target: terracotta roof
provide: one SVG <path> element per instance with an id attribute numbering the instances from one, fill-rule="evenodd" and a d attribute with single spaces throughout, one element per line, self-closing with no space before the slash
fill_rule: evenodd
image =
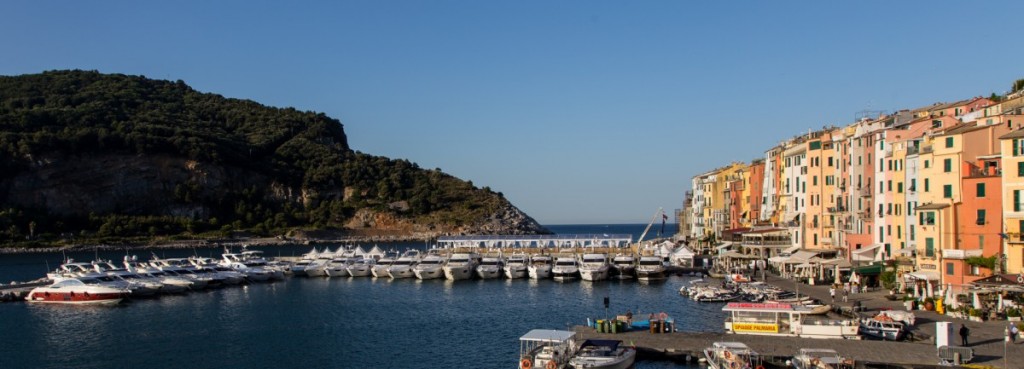
<path id="1" fill-rule="evenodd" d="M 931 203 L 927 204 L 921 205 L 915 208 L 917 210 L 940 210 L 949 207 L 949 205 L 947 204 L 942 204 Z"/>
<path id="2" fill-rule="evenodd" d="M 999 139 L 1009 139 L 1020 138 L 1024 138 L 1024 129 L 1020 129 L 1016 130 L 999 137 Z"/>

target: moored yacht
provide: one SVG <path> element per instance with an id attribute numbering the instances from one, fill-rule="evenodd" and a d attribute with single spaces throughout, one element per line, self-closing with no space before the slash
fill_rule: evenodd
<path id="1" fill-rule="evenodd" d="M 326 266 L 333 260 L 337 253 L 329 251 L 329 249 L 325 247 L 325 251 L 317 255 L 317 258 L 308 264 L 305 270 L 307 277 L 323 277 L 328 276 L 327 273 Z M 338 252 L 341 252 L 341 247 L 339 247 Z M 346 275 L 348 272 L 342 269 Z"/>
<path id="2" fill-rule="evenodd" d="M 324 267 L 326 275 L 329 277 L 344 277 L 349 276 L 348 267 L 362 257 L 360 256 L 355 256 L 353 252 L 349 250 L 342 252 L 339 250 L 331 260 Z"/>
<path id="3" fill-rule="evenodd" d="M 666 268 L 661 257 L 655 256 L 641 256 L 638 266 L 636 268 L 637 279 L 643 281 L 664 280 L 666 277 Z"/>
<path id="4" fill-rule="evenodd" d="M 372 258 L 361 258 L 355 262 L 348 265 L 347 270 L 348 274 L 352 277 L 366 277 L 371 275 L 371 271 L 375 266 L 375 260 Z"/>
<path id="5" fill-rule="evenodd" d="M 407 250 L 393 263 L 388 267 L 388 274 L 392 279 L 411 278 L 415 276 L 412 268 L 420 261 L 420 252 L 417 250 Z"/>
<path id="6" fill-rule="evenodd" d="M 421 280 L 436 279 L 444 277 L 444 268 L 445 258 L 436 251 L 438 250 L 431 250 L 428 254 L 421 259 L 417 265 L 413 267 L 413 271 L 416 277 Z"/>
<path id="7" fill-rule="evenodd" d="M 480 255 L 473 253 L 454 253 L 449 258 L 443 269 L 445 275 L 448 280 L 464 280 L 472 278 L 479 263 Z"/>
<path id="8" fill-rule="evenodd" d="M 48 286 L 38 287 L 32 290 L 26 297 L 26 301 L 36 303 L 79 304 L 105 304 L 109 305 L 118 303 L 130 293 L 128 290 L 92 284 L 87 284 L 79 279 L 69 278 Z"/>
<path id="9" fill-rule="evenodd" d="M 500 277 L 502 272 L 502 259 L 498 256 L 484 256 L 481 260 L 480 265 L 476 269 L 477 276 L 482 279 L 492 279 Z"/>
<path id="10" fill-rule="evenodd" d="M 372 268 L 371 271 L 372 276 L 376 278 L 385 278 L 390 276 L 388 272 L 389 269 L 392 265 L 400 256 L 396 251 L 388 251 L 380 258 Z"/>
<path id="11" fill-rule="evenodd" d="M 307 270 L 317 259 L 319 255 L 318 250 L 314 247 L 311 251 L 303 255 L 302 258 L 291 266 L 291 271 L 294 276 L 307 276 L 308 274 Z M 316 267 L 314 265 L 311 267 Z"/>
<path id="12" fill-rule="evenodd" d="M 532 279 L 544 279 L 551 278 L 553 265 L 552 258 L 547 255 L 533 255 L 530 259 L 530 263 L 527 268 L 529 277 Z"/>
<path id="13" fill-rule="evenodd" d="M 851 359 L 841 357 L 835 350 L 829 349 L 821 349 L 801 348 L 798 352 L 792 359 L 792 366 L 796 369 L 853 369 L 856 363 Z"/>
<path id="14" fill-rule="evenodd" d="M 507 259 L 503 269 L 505 277 L 511 279 L 523 278 L 527 276 L 527 266 L 528 260 L 527 255 L 520 253 L 515 253 Z"/>
<path id="15" fill-rule="evenodd" d="M 612 259 L 611 270 L 611 276 L 618 279 L 630 279 L 634 278 L 636 265 L 636 260 L 631 254 L 618 254 Z"/>
<path id="16" fill-rule="evenodd" d="M 583 342 L 572 358 L 569 363 L 571 367 L 576 368 L 599 369 L 624 369 L 631 368 L 635 362 L 636 354 L 636 349 L 622 344 L 622 341 L 616 340 L 608 340 L 588 339 Z"/>
<path id="17" fill-rule="evenodd" d="M 579 271 L 577 259 L 572 256 L 557 256 L 555 260 L 554 264 L 551 270 L 553 277 L 556 281 L 566 281 L 576 279 L 579 275 Z"/>
<path id="18" fill-rule="evenodd" d="M 581 277 L 581 279 L 588 281 L 598 281 L 607 279 L 609 275 L 610 265 L 609 266 L 607 255 L 599 253 L 587 253 L 582 256 L 582 261 L 578 269 Z"/>
<path id="19" fill-rule="evenodd" d="M 520 354 L 519 369 L 551 369 L 555 368 L 559 369 L 568 368 L 568 364 L 577 348 L 577 333 L 572 331 L 535 329 L 520 338 Z"/>

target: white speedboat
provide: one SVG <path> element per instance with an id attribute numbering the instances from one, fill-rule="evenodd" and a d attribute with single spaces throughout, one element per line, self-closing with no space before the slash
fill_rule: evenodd
<path id="1" fill-rule="evenodd" d="M 885 321 L 874 318 L 865 318 L 860 321 L 859 330 L 860 334 L 884 340 L 890 340 L 894 341 L 902 339 L 906 333 L 906 330 L 903 323 L 895 321 Z"/>
<path id="2" fill-rule="evenodd" d="M 393 263 L 388 267 L 388 275 L 393 279 L 411 278 L 415 276 L 412 268 L 420 261 L 420 252 L 417 250 L 407 250 Z"/>
<path id="3" fill-rule="evenodd" d="M 599 253 L 589 253 L 582 256 L 579 268 L 580 278 L 586 281 L 599 281 L 608 279 L 609 275 L 610 266 L 607 255 Z"/>
<path id="4" fill-rule="evenodd" d="M 476 269 L 477 276 L 482 279 L 493 279 L 501 276 L 503 264 L 501 258 L 497 256 L 486 256 L 481 259 L 480 265 Z"/>
<path id="5" fill-rule="evenodd" d="M 622 279 L 630 279 L 634 278 L 636 265 L 636 260 L 632 255 L 626 254 L 617 254 L 612 260 L 611 268 L 612 267 L 611 275 L 615 278 Z"/>
<path id="6" fill-rule="evenodd" d="M 311 251 L 303 255 L 301 259 L 293 264 L 291 267 L 291 271 L 294 276 L 308 276 L 307 268 L 314 267 L 316 265 L 310 266 L 315 262 L 319 256 L 319 251 L 314 247 Z"/>
<path id="7" fill-rule="evenodd" d="M 663 259 L 657 256 L 641 256 L 639 263 L 636 268 L 637 279 L 642 281 L 663 280 L 666 278 L 666 268 Z"/>
<path id="8" fill-rule="evenodd" d="M 566 281 L 578 278 L 579 272 L 578 264 L 576 258 L 571 256 L 560 256 L 555 258 L 554 264 L 551 270 L 553 277 L 556 281 Z"/>
<path id="9" fill-rule="evenodd" d="M 376 266 L 376 261 L 371 258 L 362 258 L 355 262 L 350 264 L 347 268 L 348 274 L 352 277 L 366 277 L 371 275 L 372 269 Z"/>
<path id="10" fill-rule="evenodd" d="M 582 343 L 572 359 L 569 361 L 570 366 L 577 369 L 624 369 L 631 368 L 635 361 L 636 357 L 636 349 L 622 345 L 622 341 L 616 340 L 604 340 L 588 339 Z"/>
<path id="11" fill-rule="evenodd" d="M 340 246 L 337 252 L 332 252 L 326 247 L 325 251 L 317 255 L 316 259 L 311 261 L 306 267 L 305 272 L 308 277 L 328 277 L 326 266 L 337 256 L 339 256 L 338 252 L 342 252 Z M 347 271 L 343 272 L 347 275 Z"/>
<path id="12" fill-rule="evenodd" d="M 390 277 L 388 270 L 392 265 L 400 256 L 396 251 L 388 251 L 377 261 L 371 270 L 372 276 L 376 278 L 383 278 Z"/>
<path id="13" fill-rule="evenodd" d="M 443 269 L 446 277 L 449 280 L 464 280 L 472 278 L 480 261 L 479 255 L 474 253 L 456 253 L 451 255 Z"/>
<path id="14" fill-rule="evenodd" d="M 528 267 L 528 274 L 531 279 L 546 279 L 552 277 L 553 262 L 551 257 L 546 255 L 533 255 L 530 259 L 530 263 Z"/>
<path id="15" fill-rule="evenodd" d="M 528 259 L 526 255 L 522 253 L 517 253 L 512 255 L 507 259 L 503 269 L 504 274 L 506 278 L 513 279 L 523 278 L 527 276 L 527 267 Z"/>
<path id="16" fill-rule="evenodd" d="M 355 256 L 338 255 L 333 258 L 325 265 L 324 269 L 327 277 L 345 277 L 349 276 L 348 267 L 354 262 Z"/>
<path id="17" fill-rule="evenodd" d="M 759 365 L 761 360 L 758 354 L 743 343 L 739 342 L 714 342 L 711 347 L 705 348 L 703 352 L 709 367 L 713 369 L 731 369 L 754 368 Z"/>
<path id="18" fill-rule="evenodd" d="M 853 360 L 839 356 L 835 350 L 829 349 L 809 349 L 805 348 L 799 350 L 797 354 L 792 357 L 792 366 L 796 369 L 853 369 L 855 364 Z"/>
<path id="19" fill-rule="evenodd" d="M 520 338 L 520 344 L 519 369 L 560 369 L 567 368 L 570 361 L 577 349 L 576 332 L 569 331 L 534 329 Z"/>
<path id="20" fill-rule="evenodd" d="M 32 290 L 26 297 L 26 301 L 34 303 L 79 304 L 102 304 L 109 305 L 116 304 L 123 300 L 130 292 L 125 289 L 112 288 L 107 286 L 87 284 L 81 280 L 70 278 L 52 284 L 48 286 L 38 287 Z"/>
<path id="21" fill-rule="evenodd" d="M 430 252 L 421 259 L 417 265 L 413 267 L 413 271 L 416 277 L 421 280 L 444 278 L 444 270 L 445 258 L 441 255 L 435 252 Z"/>

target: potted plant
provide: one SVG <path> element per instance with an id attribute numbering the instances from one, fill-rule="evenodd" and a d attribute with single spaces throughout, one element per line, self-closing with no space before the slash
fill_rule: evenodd
<path id="1" fill-rule="evenodd" d="M 924 299 L 923 308 L 925 310 L 930 311 L 934 310 L 934 299 L 931 297 L 927 297 Z"/>
<path id="2" fill-rule="evenodd" d="M 978 309 L 970 308 L 968 314 L 969 314 L 969 318 L 971 321 L 975 321 L 979 322 L 983 321 L 982 318 L 982 312 Z"/>
<path id="3" fill-rule="evenodd" d="M 1006 316 L 1008 321 L 1021 321 L 1021 314 L 1020 309 L 1016 308 L 1010 308 L 1006 310 Z"/>

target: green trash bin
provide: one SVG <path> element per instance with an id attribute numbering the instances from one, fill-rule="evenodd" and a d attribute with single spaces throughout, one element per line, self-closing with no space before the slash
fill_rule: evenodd
<path id="1" fill-rule="evenodd" d="M 613 334 L 618 332 L 618 326 L 617 321 L 613 320 L 611 321 L 609 321 L 610 331 L 610 333 L 614 333 Z"/>

